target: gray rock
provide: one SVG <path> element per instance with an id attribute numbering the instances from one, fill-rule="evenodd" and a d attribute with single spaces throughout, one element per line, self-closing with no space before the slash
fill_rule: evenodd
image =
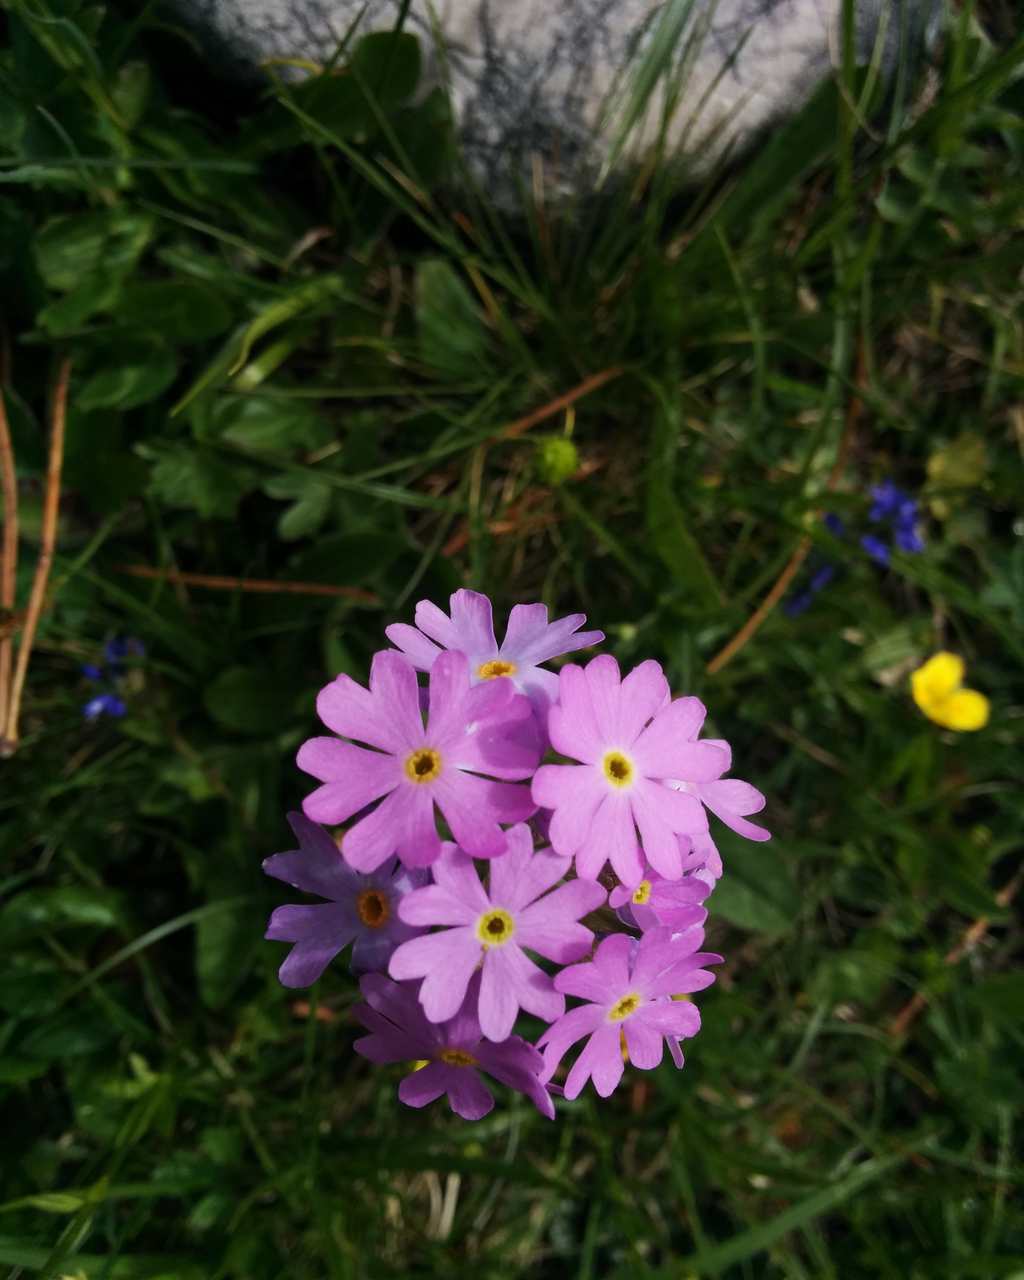
<path id="1" fill-rule="evenodd" d="M 420 36 L 427 58 L 426 87 L 443 81 L 450 93 L 466 158 L 477 179 L 492 193 L 506 192 L 540 165 L 548 195 L 589 188 L 608 165 L 638 163 L 656 142 L 662 127 L 664 88 L 650 98 L 646 115 L 637 119 L 630 73 L 668 33 L 682 88 L 666 131 L 666 150 L 687 160 L 692 172 L 705 172 L 729 150 L 743 150 L 768 127 L 796 111 L 839 62 L 843 0 L 481 0 L 411 0 L 406 26 Z M 401 0 L 165 0 L 244 74 L 268 58 L 292 56 L 327 62 L 354 25 L 356 35 L 395 26 Z M 923 48 L 937 37 L 944 0 L 855 0 L 855 45 L 858 62 L 874 59 L 887 77 L 902 63 L 913 68 Z"/>

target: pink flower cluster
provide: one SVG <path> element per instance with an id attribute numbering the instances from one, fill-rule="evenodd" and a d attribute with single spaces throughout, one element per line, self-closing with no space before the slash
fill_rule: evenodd
<path id="1" fill-rule="evenodd" d="M 659 663 L 646 660 L 622 679 L 616 659 L 604 655 L 551 672 L 543 663 L 603 640 L 602 632 L 581 630 L 583 614 L 549 622 L 545 605 L 516 605 L 499 646 L 487 597 L 462 589 L 451 597 L 449 615 L 425 600 L 416 607 L 415 626 L 396 624 L 386 630 L 395 647 L 374 655 L 368 689 L 343 674 L 320 691 L 316 711 L 331 733 L 303 743 L 296 762 L 320 783 L 290 820 L 299 848 L 265 860 L 267 873 L 326 901 L 274 910 L 266 937 L 295 944 L 279 970 L 284 986 L 307 986 L 350 944 L 363 999 L 353 1012 L 366 1031 L 354 1048 L 373 1062 L 409 1064 L 398 1097 L 418 1108 L 445 1094 L 457 1115 L 478 1120 L 494 1107 L 485 1075 L 525 1095 L 548 1117 L 554 1116 L 553 1095 L 576 1098 L 589 1079 L 603 1098 L 616 1089 L 626 1065 L 654 1069 L 667 1052 L 682 1067 L 680 1041 L 697 1034 L 701 1019 L 689 996 L 715 980 L 708 968 L 722 957 L 702 951 L 707 897 L 723 870 L 707 814 L 754 841 L 770 834 L 746 819 L 764 806 L 764 797 L 747 783 L 728 777 L 732 754 L 724 740 L 700 738 L 706 708 L 694 697 L 673 698 Z M 533 1044 L 514 1031 L 521 1012 L 546 1024 Z M 564 1058 L 582 1039 L 586 1041 L 560 1086 L 554 1082 Z M 339 842 L 318 824 L 345 825 Z"/>

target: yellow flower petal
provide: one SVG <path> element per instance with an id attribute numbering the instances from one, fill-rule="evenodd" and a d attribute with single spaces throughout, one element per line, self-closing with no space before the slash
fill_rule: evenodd
<path id="1" fill-rule="evenodd" d="M 911 675 L 913 697 L 922 710 L 926 710 L 924 702 L 933 703 L 943 700 L 960 688 L 964 675 L 964 662 L 959 656 L 943 651 L 933 656 Z"/>
<path id="2" fill-rule="evenodd" d="M 989 700 L 979 692 L 968 689 L 963 689 L 949 696 L 941 705 L 937 713 L 931 717 L 947 728 L 961 732 L 979 730 L 988 723 L 990 707 Z"/>

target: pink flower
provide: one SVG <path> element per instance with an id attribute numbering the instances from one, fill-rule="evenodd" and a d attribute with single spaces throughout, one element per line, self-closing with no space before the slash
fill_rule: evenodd
<path id="1" fill-rule="evenodd" d="M 452 926 L 403 944 L 391 957 L 389 972 L 396 979 L 424 978 L 419 997 L 429 1021 L 438 1022 L 451 1018 L 462 1003 L 474 970 L 481 969 L 479 1019 L 484 1036 L 500 1042 L 510 1034 L 520 1007 L 548 1021 L 564 1012 L 564 1000 L 548 976 L 525 954 L 524 947 L 560 964 L 578 959 L 589 950 L 594 935 L 577 921 L 604 901 L 606 892 L 596 883 L 576 879 L 548 892 L 567 873 L 572 859 L 544 850 L 534 852 L 531 831 L 522 824 L 508 831 L 508 853 L 490 863 L 489 889 L 485 890 L 469 856 L 448 844 L 433 868 L 435 883 L 405 896 L 400 916 L 406 924 Z"/>
<path id="2" fill-rule="evenodd" d="M 400 1100 L 413 1107 L 423 1107 L 445 1093 L 454 1112 L 466 1120 L 478 1120 L 493 1110 L 494 1098 L 480 1076 L 483 1072 L 527 1096 L 547 1118 L 554 1119 L 553 1101 L 538 1077 L 544 1061 L 537 1050 L 515 1035 L 498 1044 L 483 1039 L 474 1011 L 479 983 L 476 977 L 462 1007 L 453 1018 L 443 1023 L 428 1023 L 411 984 L 398 984 L 377 973 L 363 977 L 360 985 L 366 1004 L 354 1006 L 353 1013 L 371 1034 L 355 1041 L 354 1049 L 374 1063 L 419 1062 L 424 1064 L 403 1079 L 399 1087 Z"/>
<path id="3" fill-rule="evenodd" d="M 298 840 L 300 849 L 273 855 L 262 862 L 265 873 L 293 886 L 329 900 L 321 904 L 280 906 L 272 913 L 266 934 L 267 939 L 295 943 L 280 967 L 279 978 L 285 987 L 306 987 L 318 979 L 328 963 L 352 941 L 352 968 L 361 971 L 384 967 L 396 946 L 422 932 L 400 921 L 396 908 L 405 893 L 426 883 L 427 872 L 404 870 L 391 858 L 369 875 L 360 875 L 348 866 L 334 840 L 324 830 L 299 813 L 291 813 L 287 818 Z"/>
<path id="4" fill-rule="evenodd" d="M 558 675 L 538 666 L 554 657 L 599 643 L 604 637 L 603 631 L 577 632 L 586 619 L 584 614 L 574 614 L 550 623 L 545 604 L 515 605 L 510 612 L 505 638 L 499 647 L 495 637 L 490 599 L 477 592 L 461 589 L 450 597 L 450 617 L 430 601 L 419 601 L 415 613 L 415 627 L 397 623 L 386 628 L 386 635 L 418 670 L 430 671 L 441 650 L 456 650 L 468 656 L 471 681 L 488 680 L 500 675 L 508 676 L 542 713 L 558 693 Z"/>
<path id="5" fill-rule="evenodd" d="M 696 925 L 703 925 L 708 915 L 702 904 L 710 892 L 709 885 L 691 873 L 678 880 L 668 880 L 646 865 L 643 877 L 636 887 L 617 886 L 609 895 L 609 905 L 616 909 L 621 920 L 642 930 L 646 930 L 660 926 L 668 926 L 676 933 Z"/>
<path id="6" fill-rule="evenodd" d="M 761 811 L 766 803 L 764 795 L 750 784 L 738 779 L 719 776 L 707 781 L 671 779 L 665 784 L 675 790 L 695 796 L 702 804 L 736 833 L 753 841 L 766 841 L 772 838 L 768 830 L 745 820 L 746 816 Z M 731 748 L 725 740 L 704 739 L 704 744 L 720 749 L 724 758 L 721 774 L 727 773 L 731 766 Z M 703 815 L 702 829 L 704 834 L 709 831 L 707 816 Z M 690 739 L 695 742 L 701 726 L 697 725 Z M 717 850 L 709 838 L 710 846 L 717 857 Z"/>
<path id="7" fill-rule="evenodd" d="M 699 800 L 683 790 L 662 785 L 667 778 L 700 784 L 719 778 L 729 759 L 717 744 L 694 741 L 706 714 L 703 704 L 694 697 L 668 701 L 668 686 L 659 664 L 650 660 L 639 665 L 622 681 L 616 659 L 602 654 L 583 668 L 570 664 L 559 672 L 559 697 L 548 716 L 548 731 L 555 750 L 584 763 L 576 765 L 544 765 L 536 771 L 532 791 L 537 804 L 553 810 L 549 835 L 557 853 L 575 857 L 578 875 L 595 880 L 607 860 L 623 884 L 634 887 L 642 878 L 641 846 L 648 862 L 664 877 L 677 880 L 683 871 L 678 836 L 707 826 Z"/>
<path id="8" fill-rule="evenodd" d="M 470 687 L 467 660 L 461 653 L 444 653 L 431 669 L 428 722 L 424 729 L 416 673 L 399 654 L 387 650 L 374 655 L 368 691 L 344 674 L 320 691 L 316 707 L 321 720 L 336 733 L 366 744 L 369 748 L 323 736 L 304 742 L 297 755 L 298 766 L 324 783 L 303 802 L 304 813 L 314 821 L 338 824 L 377 801 L 382 801 L 346 833 L 343 849 L 347 862 L 358 871 L 371 871 L 396 853 L 406 866 L 429 866 L 441 851 L 433 810 L 436 803 L 456 839 L 473 857 L 490 858 L 504 853 L 507 839 L 499 824 L 520 821 L 535 811 L 527 787 L 493 779 L 523 779 L 530 775 L 537 761 L 536 745 L 515 732 L 517 723 L 531 714 L 529 704 L 506 679 Z"/>
<path id="9" fill-rule="evenodd" d="M 590 1002 L 568 1011 L 541 1036 L 537 1045 L 544 1048 L 544 1080 L 550 1079 L 567 1050 L 584 1036 L 590 1038 L 569 1072 L 563 1091 L 567 1099 L 575 1099 L 590 1078 L 599 1096 L 609 1097 L 623 1076 L 623 1048 L 633 1066 L 647 1070 L 660 1065 L 666 1038 L 672 1047 L 679 1039 L 697 1034 L 701 1017 L 693 1003 L 672 1001 L 669 997 L 704 989 L 715 979 L 703 966 L 721 962 L 720 955 L 696 952 L 705 935 L 699 926 L 673 937 L 669 928 L 651 929 L 637 943 L 621 933 L 607 938 L 598 947 L 592 962 L 566 967 L 554 980 L 558 990 Z"/>

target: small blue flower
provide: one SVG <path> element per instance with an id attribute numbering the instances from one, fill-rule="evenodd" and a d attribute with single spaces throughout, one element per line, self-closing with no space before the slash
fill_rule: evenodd
<path id="1" fill-rule="evenodd" d="M 845 527 L 844 523 L 839 516 L 834 513 L 826 513 L 823 518 L 823 522 L 828 531 L 836 538 L 841 538 L 845 532 Z"/>
<path id="2" fill-rule="evenodd" d="M 826 563 L 819 568 L 812 576 L 809 583 L 809 590 L 813 593 L 817 593 L 830 583 L 834 578 L 836 570 L 834 565 Z"/>
<path id="3" fill-rule="evenodd" d="M 869 519 L 876 522 L 893 518 L 897 515 L 901 504 L 908 499 L 908 495 L 897 487 L 891 480 L 887 479 L 880 484 L 871 487 L 869 492 L 873 500 L 873 504 L 868 513 Z"/>
<path id="4" fill-rule="evenodd" d="M 888 566 L 890 562 L 890 548 L 874 535 L 863 535 L 860 540 L 861 546 L 875 561 L 884 566 Z"/>
<path id="5" fill-rule="evenodd" d="M 86 679 L 95 682 L 99 682 L 105 679 L 105 674 L 103 668 L 91 663 L 85 663 L 81 665 L 81 672 Z"/>
<path id="6" fill-rule="evenodd" d="M 895 544 L 898 549 L 906 553 L 917 554 L 924 550 L 925 545 L 916 530 L 913 524 L 908 525 L 899 525 L 895 528 L 894 535 Z"/>
<path id="7" fill-rule="evenodd" d="M 105 715 L 117 718 L 123 717 L 126 713 L 125 703 L 118 696 L 108 693 L 96 696 L 83 705 L 83 715 L 86 720 L 93 721 Z"/>
<path id="8" fill-rule="evenodd" d="M 115 637 L 105 644 L 104 653 L 107 661 L 111 663 L 117 663 L 128 657 L 143 657 L 146 649 L 141 641 L 133 637 Z"/>
<path id="9" fill-rule="evenodd" d="M 789 598 L 783 606 L 783 611 L 785 615 L 792 618 L 800 615 L 808 609 L 814 600 L 814 593 L 809 590 L 805 590 Z"/>

